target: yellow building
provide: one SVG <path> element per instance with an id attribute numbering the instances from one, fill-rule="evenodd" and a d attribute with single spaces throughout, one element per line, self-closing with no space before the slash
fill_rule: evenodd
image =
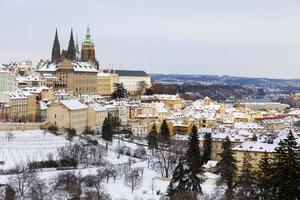
<path id="1" fill-rule="evenodd" d="M 148 96 L 146 95 L 141 97 L 141 102 L 147 103 L 156 102 L 160 102 L 164 104 L 168 109 L 175 110 L 180 110 L 182 107 L 182 99 L 178 96 L 180 95 L 162 95 L 157 94 Z"/>
<path id="2" fill-rule="evenodd" d="M 114 84 L 118 82 L 118 78 L 117 74 L 107 73 L 97 73 L 97 93 L 101 95 L 111 95 L 113 93 L 114 89 Z"/>
<path id="3" fill-rule="evenodd" d="M 211 160 L 215 160 L 217 161 L 221 160 L 220 154 L 221 154 L 223 150 L 222 147 L 223 142 L 224 142 L 227 135 L 228 134 L 219 133 L 221 134 L 212 134 L 212 143 L 211 156 Z M 233 149 L 235 147 L 242 143 L 242 141 L 240 139 L 230 138 L 232 146 Z M 200 137 L 199 140 L 199 142 L 200 148 L 204 148 L 204 138 Z"/>
<path id="4" fill-rule="evenodd" d="M 157 119 L 160 121 L 167 119 L 170 117 L 170 113 L 169 111 L 163 103 L 144 103 L 140 105 L 142 106 L 131 108 L 130 113 L 130 118 L 133 119 Z"/>
<path id="5" fill-rule="evenodd" d="M 40 72 L 50 74 L 59 79 L 59 83 L 55 83 L 55 89 L 65 89 L 70 92 L 74 92 L 74 95 L 85 94 L 91 94 L 97 92 L 97 75 L 98 71 L 90 64 L 86 62 L 72 62 L 67 59 L 65 59 L 58 64 L 52 63 L 45 63 L 37 70 Z"/>
<path id="6" fill-rule="evenodd" d="M 18 91 L 14 91 L 14 92 L 7 93 L 2 94 L 5 96 L 6 94 L 9 99 L 10 111 L 10 117 L 13 122 L 23 122 L 28 120 L 28 96 L 26 95 L 22 92 Z"/>
<path id="7" fill-rule="evenodd" d="M 249 154 L 251 158 L 252 170 L 256 170 L 255 171 L 259 170 L 259 165 L 258 167 L 259 162 L 264 154 L 264 152 L 267 152 L 268 156 L 271 157 L 272 157 L 275 151 L 275 149 L 277 146 L 277 144 L 271 144 L 254 141 L 247 141 L 240 144 L 233 148 L 235 159 L 236 157 L 237 163 L 237 167 L 239 171 L 241 171 L 243 162 L 243 158 L 246 153 L 250 153 Z"/>
<path id="8" fill-rule="evenodd" d="M 217 124 L 217 120 L 215 118 L 209 117 L 208 118 L 204 118 L 199 120 L 199 126 L 203 128 L 210 128 L 216 125 Z"/>
<path id="9" fill-rule="evenodd" d="M 88 126 L 90 129 L 99 132 L 100 134 L 102 130 L 102 126 L 105 119 L 108 115 L 108 110 L 103 106 L 97 103 L 90 103 L 92 104 L 88 104 Z"/>
<path id="10" fill-rule="evenodd" d="M 28 121 L 32 122 L 36 122 L 37 110 L 37 96 L 38 96 L 37 94 L 33 94 L 29 93 L 30 94 L 27 94 L 28 99 L 27 112 L 27 117 Z"/>
<path id="11" fill-rule="evenodd" d="M 55 102 L 51 104 L 48 108 L 47 115 L 47 120 L 50 124 L 58 127 L 59 131 L 64 132 L 66 128 L 67 129 L 75 129 L 77 134 L 81 134 L 86 130 L 88 123 L 87 124 L 88 116 L 88 108 L 86 105 L 75 99 L 70 99 L 72 100 L 62 100 L 59 102 Z"/>

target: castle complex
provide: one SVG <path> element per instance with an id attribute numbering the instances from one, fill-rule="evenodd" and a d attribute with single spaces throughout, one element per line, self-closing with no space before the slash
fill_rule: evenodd
<path id="1" fill-rule="evenodd" d="M 76 39 L 76 43 L 75 45 L 73 34 L 73 30 L 71 30 L 71 33 L 67 50 L 62 50 L 61 52 L 60 43 L 58 38 L 58 34 L 56 29 L 55 37 L 52 49 L 51 62 L 54 63 L 58 63 L 66 59 L 70 61 L 78 61 L 87 62 L 94 66 L 94 67 L 98 69 L 99 67 L 98 61 L 96 60 L 95 53 L 95 47 L 93 42 L 91 39 L 90 29 L 88 26 L 86 36 L 84 41 L 82 44 L 81 52 L 80 54 L 78 41 Z"/>

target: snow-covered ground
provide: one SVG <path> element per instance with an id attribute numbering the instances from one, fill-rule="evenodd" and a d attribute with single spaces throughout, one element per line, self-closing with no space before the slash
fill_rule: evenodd
<path id="1" fill-rule="evenodd" d="M 8 169 L 12 168 L 21 163 L 25 164 L 29 161 L 36 160 L 47 160 L 47 154 L 52 153 L 55 159 L 57 155 L 57 148 L 70 143 L 62 136 L 56 136 L 50 133 L 45 133 L 41 130 L 33 130 L 31 131 L 13 131 L 13 137 L 8 143 L 7 132 L 0 132 L 0 160 L 6 161 L 3 168 Z M 150 199 L 157 200 L 161 198 L 161 194 L 165 192 L 169 183 L 169 179 L 161 178 L 160 173 L 147 168 L 147 161 L 130 157 L 125 155 L 118 155 L 114 150 L 119 146 L 124 146 L 129 147 L 132 151 L 138 147 L 138 145 L 128 142 L 115 139 L 109 146 L 108 151 L 105 159 L 113 165 L 128 163 L 129 160 L 133 160 L 136 162 L 130 166 L 133 168 L 144 167 L 143 182 L 141 186 L 131 194 L 130 188 L 124 185 L 124 176 L 118 177 L 115 182 L 111 177 L 108 183 L 104 182 L 103 184 L 106 192 L 110 195 L 113 200 L 119 200 Z M 208 178 L 202 186 L 203 192 L 208 193 L 214 190 L 215 186 L 214 182 L 218 176 L 214 174 L 206 173 Z M 82 175 L 82 176 L 90 174 L 96 174 L 98 167 L 91 167 L 89 168 L 69 170 Z M 37 172 L 41 178 L 51 179 L 63 171 L 52 170 L 52 171 Z M 0 184 L 8 183 L 8 178 L 12 175 L 0 175 Z M 98 142 L 104 145 L 107 143 L 98 137 Z M 80 139 L 76 137 L 75 141 L 79 141 Z M 159 190 L 160 195 L 157 194 Z"/>
<path id="2" fill-rule="evenodd" d="M 0 161 L 4 161 L 3 169 L 10 169 L 15 167 L 18 165 L 23 165 L 30 161 L 35 161 L 46 160 L 49 153 L 53 154 L 53 158 L 55 159 L 57 155 L 57 148 L 65 145 L 68 141 L 62 136 L 56 136 L 50 133 L 39 130 L 28 130 L 24 131 L 11 131 L 12 137 L 9 142 L 7 137 L 8 135 L 7 131 L 0 131 Z"/>

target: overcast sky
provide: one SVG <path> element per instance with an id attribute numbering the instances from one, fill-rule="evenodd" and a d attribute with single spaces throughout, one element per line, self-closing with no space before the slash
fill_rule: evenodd
<path id="1" fill-rule="evenodd" d="M 75 35 L 77 34 L 80 42 L 84 39 L 87 25 L 90 24 L 92 36 L 96 46 L 96 56 L 102 67 L 112 66 L 117 69 L 137 69 L 144 70 L 150 73 L 175 73 L 198 74 L 235 75 L 242 76 L 265 77 L 300 78 L 300 0 L 294 0 L 154 0 L 0 0 L 0 63 L 7 63 L 13 60 L 18 61 L 29 59 L 36 63 L 41 58 L 50 58 L 55 31 L 58 27 L 59 39 L 62 47 L 66 50 L 71 28 L 73 27 Z"/>

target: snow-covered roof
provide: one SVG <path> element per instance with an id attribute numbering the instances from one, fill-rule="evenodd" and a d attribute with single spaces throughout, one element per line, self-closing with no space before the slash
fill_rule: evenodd
<path id="1" fill-rule="evenodd" d="M 60 102 L 70 110 L 73 110 L 86 109 L 87 107 L 88 106 L 84 104 L 79 101 L 80 100 L 75 99 L 72 99 L 68 100 L 61 100 Z"/>
<path id="2" fill-rule="evenodd" d="M 156 94 L 152 95 L 145 95 L 141 96 L 141 99 L 146 100 L 181 100 L 181 99 L 178 95 L 174 95 L 160 94 Z"/>
<path id="3" fill-rule="evenodd" d="M 91 103 L 87 105 L 92 109 L 97 112 L 106 111 L 108 110 L 102 105 L 98 103 Z"/>
<path id="4" fill-rule="evenodd" d="M 71 64 L 75 72 L 98 72 L 98 70 L 96 69 L 90 64 L 86 62 L 72 62 Z M 44 63 L 41 67 L 40 65 L 39 71 L 46 72 L 52 72 L 56 71 L 60 68 L 58 64 L 47 62 L 49 63 Z"/>
<path id="5" fill-rule="evenodd" d="M 29 98 L 27 97 L 32 95 L 28 92 L 23 91 L 19 90 L 16 90 L 16 91 L 5 93 L 8 94 L 10 100 L 11 99 L 24 99 Z"/>
<path id="6" fill-rule="evenodd" d="M 276 147 L 279 145 L 275 144 L 272 144 L 266 143 L 255 141 L 246 141 L 237 146 L 233 148 L 233 150 L 242 151 L 247 151 L 264 152 L 274 152 Z"/>
<path id="7" fill-rule="evenodd" d="M 42 110 L 46 110 L 48 107 L 46 102 L 40 101 L 39 103 L 41 111 Z"/>
<path id="8" fill-rule="evenodd" d="M 37 87 L 26 87 L 19 89 L 22 91 L 33 93 L 41 93 L 42 91 L 49 90 L 49 88 L 45 86 L 41 86 Z"/>
<path id="9" fill-rule="evenodd" d="M 41 75 L 36 73 L 37 74 L 30 74 L 27 76 L 17 76 L 16 79 L 18 82 L 22 82 L 33 81 L 45 81 Z"/>
<path id="10" fill-rule="evenodd" d="M 287 112 L 287 115 L 291 115 L 300 116 L 300 109 L 296 109 L 292 111 L 291 110 L 288 114 Z"/>
<path id="11" fill-rule="evenodd" d="M 216 166 L 218 162 L 219 161 L 212 160 L 210 160 L 204 165 L 203 166 L 208 169 L 209 168 L 216 167 Z"/>

